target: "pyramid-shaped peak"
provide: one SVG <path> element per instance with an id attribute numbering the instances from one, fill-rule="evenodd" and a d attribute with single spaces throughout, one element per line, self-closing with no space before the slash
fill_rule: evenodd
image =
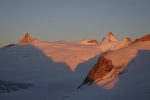
<path id="1" fill-rule="evenodd" d="M 112 32 L 108 32 L 107 35 L 113 35 L 113 33 Z"/>
<path id="2" fill-rule="evenodd" d="M 24 36 L 25 37 L 30 37 L 30 35 L 27 31 Z"/>
<path id="3" fill-rule="evenodd" d="M 106 35 L 103 39 L 101 43 L 113 42 L 117 41 L 117 39 L 112 32 L 108 32 L 107 34 L 106 32 Z"/>
<path id="4" fill-rule="evenodd" d="M 108 32 L 108 34 L 107 32 L 105 37 L 110 38 L 112 37 L 115 38 L 116 42 L 117 40 L 117 39 L 113 33 L 112 32 Z"/>
<path id="5" fill-rule="evenodd" d="M 27 32 L 25 32 L 25 35 L 29 35 L 29 33 Z"/>
<path id="6" fill-rule="evenodd" d="M 28 32 L 26 32 L 24 36 L 19 42 L 19 44 L 34 43 L 40 42 L 39 41 L 39 40 L 35 38 L 32 38 Z"/>
<path id="7" fill-rule="evenodd" d="M 24 36 L 24 38 L 29 39 L 32 37 L 30 35 L 27 31 Z"/>

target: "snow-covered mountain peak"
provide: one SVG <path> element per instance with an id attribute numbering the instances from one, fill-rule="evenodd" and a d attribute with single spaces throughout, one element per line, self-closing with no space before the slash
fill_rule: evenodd
<path id="1" fill-rule="evenodd" d="M 113 42 L 117 41 L 117 39 L 112 32 L 108 32 L 104 38 L 103 39 L 101 43 Z"/>

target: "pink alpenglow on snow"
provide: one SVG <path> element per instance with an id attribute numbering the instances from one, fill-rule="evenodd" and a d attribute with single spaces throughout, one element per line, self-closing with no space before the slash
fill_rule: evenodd
<path id="1" fill-rule="evenodd" d="M 62 62 L 68 65 L 69 68 L 73 71 L 75 71 L 79 64 L 80 64 L 89 60 L 93 58 L 101 52 L 101 49 L 98 48 L 98 45 L 84 45 L 77 42 L 65 42 L 61 41 L 63 42 L 53 42 L 45 43 L 41 42 L 37 44 L 33 44 L 36 48 L 40 49 L 45 55 L 49 57 L 55 62 Z M 94 49 L 94 53 L 93 51 Z"/>
<path id="2" fill-rule="evenodd" d="M 101 43 L 97 43 L 97 40 L 91 39 L 86 39 L 85 41 L 69 42 L 62 41 L 48 42 L 40 41 L 31 37 L 28 33 L 18 42 L 22 45 L 13 44 L 0 48 L 0 100 L 150 100 L 150 63 L 150 41 L 149 34 L 141 38 L 137 39 L 133 41 L 129 38 L 125 38 L 121 40 L 117 40 L 113 33 L 109 32 L 104 38 Z"/>

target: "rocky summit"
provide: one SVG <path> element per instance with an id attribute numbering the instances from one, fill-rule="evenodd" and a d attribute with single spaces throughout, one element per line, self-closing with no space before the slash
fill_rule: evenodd
<path id="1" fill-rule="evenodd" d="M 29 33 L 27 33 L 29 32 L 25 33 L 24 37 L 19 41 L 19 44 L 23 44 L 32 43 L 38 43 L 40 41 L 38 39 L 31 37 Z"/>

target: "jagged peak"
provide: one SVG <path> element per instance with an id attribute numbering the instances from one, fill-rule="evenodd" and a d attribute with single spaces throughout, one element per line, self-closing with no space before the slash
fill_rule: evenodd
<path id="1" fill-rule="evenodd" d="M 28 32 L 26 32 L 24 36 L 19 42 L 19 44 L 34 43 L 38 43 L 40 41 L 36 38 L 32 38 Z"/>
<path id="2" fill-rule="evenodd" d="M 25 37 L 30 37 L 30 35 L 27 31 L 24 36 Z"/>

